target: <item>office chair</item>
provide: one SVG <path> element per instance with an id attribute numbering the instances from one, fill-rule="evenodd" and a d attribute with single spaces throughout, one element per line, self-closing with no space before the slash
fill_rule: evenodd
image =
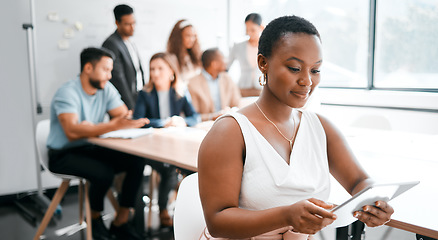
<path id="1" fill-rule="evenodd" d="M 53 214 L 66 192 L 70 184 L 71 180 L 78 180 L 79 182 L 78 190 L 79 194 L 79 225 L 83 224 L 83 210 L 84 194 L 85 196 L 86 222 L 88 227 L 87 226 L 86 235 L 88 240 L 92 240 L 91 223 L 91 212 L 88 193 L 88 183 L 85 179 L 75 176 L 54 173 L 49 170 L 48 165 L 48 150 L 46 144 L 50 128 L 50 119 L 40 121 L 37 125 L 35 137 L 37 148 L 37 152 L 40 163 L 47 172 L 49 172 L 55 176 L 62 179 L 62 181 L 55 194 L 48 208 L 34 237 L 34 240 L 39 240 L 41 236 L 44 232 L 53 215 Z M 107 192 L 107 196 L 116 211 L 118 210 L 118 204 L 111 189 Z"/>
<path id="2" fill-rule="evenodd" d="M 175 240 L 188 240 L 199 239 L 204 230 L 206 226 L 199 194 L 198 183 L 198 174 L 194 173 L 184 178 L 181 183 L 178 191 L 175 208 L 174 215 L 174 234 Z"/>

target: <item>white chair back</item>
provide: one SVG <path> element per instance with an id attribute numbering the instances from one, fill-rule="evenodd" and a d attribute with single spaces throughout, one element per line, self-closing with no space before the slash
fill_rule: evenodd
<path id="1" fill-rule="evenodd" d="M 47 139 L 49 134 L 50 128 L 50 119 L 46 119 L 39 122 L 38 123 L 36 129 L 36 134 L 35 136 L 36 140 L 38 157 L 41 165 L 43 166 L 45 170 L 49 171 L 48 165 L 48 161 L 49 157 L 48 156 Z"/>
<path id="2" fill-rule="evenodd" d="M 177 196 L 174 214 L 174 234 L 175 240 L 194 240 L 199 239 L 206 226 L 204 218 L 203 211 L 200 199 L 198 185 L 198 174 L 194 173 L 184 178 L 180 185 Z"/>
<path id="3" fill-rule="evenodd" d="M 38 123 L 36 128 L 35 141 L 36 139 L 37 152 L 40 164 L 43 166 L 44 170 L 45 170 L 56 176 L 60 178 L 67 179 L 80 179 L 80 177 L 69 175 L 55 173 L 50 171 L 49 168 L 49 160 L 47 144 L 47 140 L 49 135 L 50 129 L 50 119 L 46 119 L 39 122 Z"/>

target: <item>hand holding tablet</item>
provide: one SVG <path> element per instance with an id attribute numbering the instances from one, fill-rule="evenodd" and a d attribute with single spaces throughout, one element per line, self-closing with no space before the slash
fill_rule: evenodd
<path id="1" fill-rule="evenodd" d="M 365 188 L 343 203 L 330 210 L 337 215 L 337 219 L 329 226 L 332 227 L 338 227 L 347 226 L 358 219 L 353 216 L 353 212 L 357 211 L 361 211 L 363 206 L 368 205 L 374 206 L 376 201 L 383 201 L 388 202 L 419 183 L 419 181 L 412 182 L 395 183 L 377 184 L 373 184 Z"/>

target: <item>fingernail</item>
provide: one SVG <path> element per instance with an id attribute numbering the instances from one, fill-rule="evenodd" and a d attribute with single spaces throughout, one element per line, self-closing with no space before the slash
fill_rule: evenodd
<path id="1" fill-rule="evenodd" d="M 353 216 L 357 218 L 357 216 L 358 218 L 360 214 L 357 212 L 355 212 Z"/>
<path id="2" fill-rule="evenodd" d="M 378 206 L 379 208 L 381 204 L 378 200 L 376 203 L 377 208 Z"/>
<path id="3" fill-rule="evenodd" d="M 369 209 L 368 205 L 367 207 L 366 205 L 364 208 L 364 211 L 368 211 Z"/>

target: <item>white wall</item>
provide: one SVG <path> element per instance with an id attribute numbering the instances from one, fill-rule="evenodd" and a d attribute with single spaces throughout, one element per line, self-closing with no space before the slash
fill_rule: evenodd
<path id="1" fill-rule="evenodd" d="M 35 149 L 33 137 L 33 121 L 32 112 L 34 109 L 31 105 L 29 74 L 26 31 L 22 29 L 22 23 L 30 23 L 30 6 L 29 2 L 24 0 L 16 1 L 11 0 L 4 7 L 0 8 L 0 13 L 3 31 L 8 36 L 2 35 L 0 42 L 0 79 L 2 86 L 0 89 L 0 104 L 2 116 L 0 119 L 0 131 L 1 135 L 0 142 L 0 195 L 14 193 L 18 191 L 23 192 L 37 189 L 36 164 Z"/>

